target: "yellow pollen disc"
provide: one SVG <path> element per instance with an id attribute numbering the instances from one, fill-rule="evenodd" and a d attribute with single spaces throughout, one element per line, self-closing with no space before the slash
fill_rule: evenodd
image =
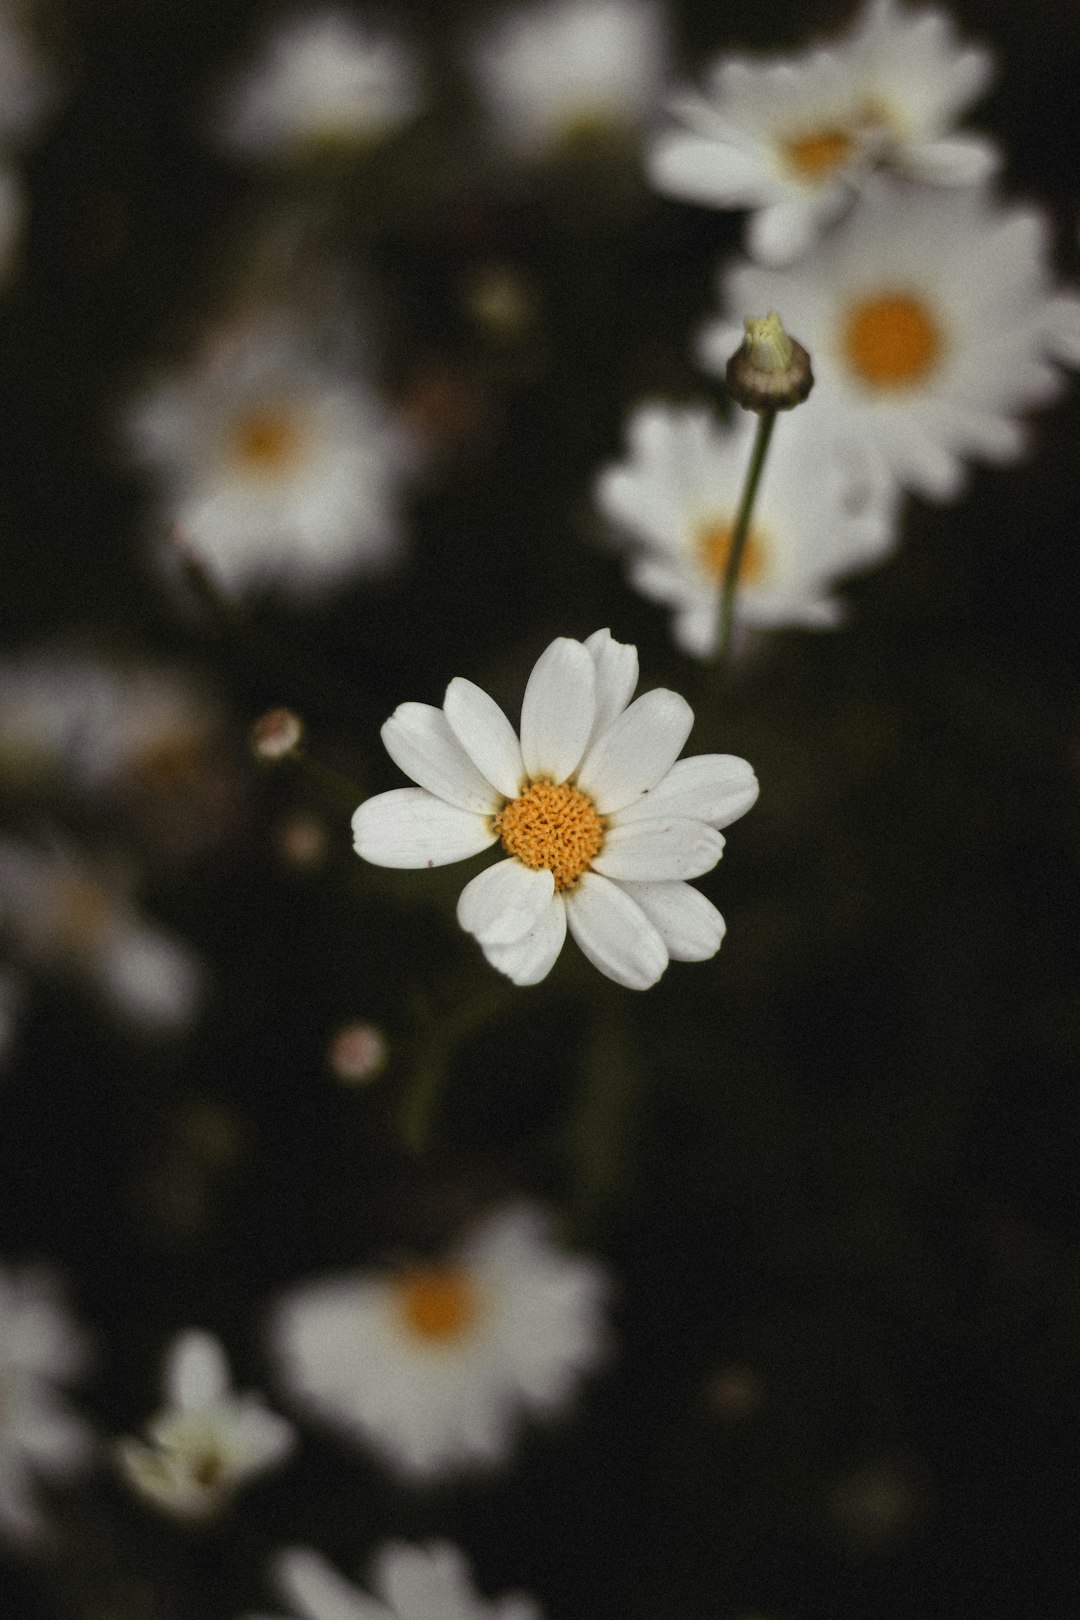
<path id="1" fill-rule="evenodd" d="M 546 869 L 552 871 L 557 891 L 568 888 L 580 878 L 603 845 L 604 821 L 586 795 L 568 783 L 556 784 L 540 780 L 532 783 L 520 797 L 507 804 L 495 818 L 495 827 L 507 852 L 533 870 Z"/>
<path id="2" fill-rule="evenodd" d="M 220 1484 L 224 1476 L 224 1464 L 220 1453 L 208 1450 L 197 1456 L 191 1469 L 191 1475 L 196 1485 L 211 1491 Z"/>
<path id="3" fill-rule="evenodd" d="M 921 300 L 905 292 L 890 292 L 860 302 L 847 313 L 842 335 L 843 351 L 849 365 L 860 380 L 876 388 L 901 389 L 913 386 L 923 380 L 936 366 L 943 348 L 943 334 L 932 313 Z"/>
<path id="4" fill-rule="evenodd" d="M 849 160 L 856 143 L 851 135 L 839 127 L 827 128 L 787 141 L 785 145 L 785 154 L 789 167 L 802 178 L 812 180 L 824 180 Z"/>
<path id="5" fill-rule="evenodd" d="M 298 457 L 302 446 L 303 436 L 296 418 L 288 410 L 268 408 L 250 412 L 238 418 L 233 425 L 230 447 L 234 459 L 247 472 L 262 476 L 275 476 L 287 470 Z"/>
<path id="6" fill-rule="evenodd" d="M 434 1343 L 452 1341 L 465 1335 L 474 1324 L 480 1306 L 475 1285 L 465 1273 L 453 1267 L 429 1266 L 410 1268 L 396 1283 L 398 1303 L 408 1330 L 418 1338 Z"/>
<path id="7" fill-rule="evenodd" d="M 721 583 L 725 577 L 731 546 L 733 524 L 723 521 L 705 522 L 698 528 L 695 538 L 698 557 L 706 572 Z M 743 584 L 752 584 L 760 580 L 765 571 L 765 547 L 761 530 L 752 525 L 743 550 L 739 571 L 739 581 Z"/>

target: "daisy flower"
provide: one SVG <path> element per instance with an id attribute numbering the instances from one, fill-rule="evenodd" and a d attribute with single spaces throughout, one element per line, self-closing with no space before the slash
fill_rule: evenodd
<path id="1" fill-rule="evenodd" d="M 955 498 L 963 488 L 965 457 L 1006 464 L 1023 456 L 1027 439 L 1017 413 L 1055 398 L 1063 383 L 1051 360 L 1080 365 L 1080 296 L 1054 291 L 1048 264 L 1048 229 L 1043 215 L 1032 209 L 1005 208 L 977 189 L 947 193 L 882 178 L 809 259 L 784 271 L 737 265 L 722 280 L 722 298 L 730 315 L 706 328 L 700 350 L 706 365 L 720 373 L 740 338 L 742 312 L 761 307 L 778 309 L 812 355 L 815 379 L 812 420 L 852 471 L 872 483 L 893 482 L 939 500 Z"/>
<path id="2" fill-rule="evenodd" d="M 322 595 L 354 574 L 384 571 L 396 557 L 400 542 L 397 494 L 405 459 L 404 440 L 392 427 L 380 402 L 359 380 L 315 358 L 296 333 L 271 324 L 249 328 L 215 346 L 201 367 L 162 382 L 134 406 L 127 423 L 133 454 L 159 476 L 162 527 L 175 528 L 227 592 L 271 585 L 304 600 Z"/>
<path id="3" fill-rule="evenodd" d="M 648 155 L 648 174 L 658 189 L 684 199 L 722 208 L 752 208 L 748 245 L 754 258 L 771 265 L 791 262 L 845 209 L 871 169 L 884 164 L 910 176 L 953 186 L 986 180 L 999 163 L 995 146 L 985 137 L 952 133 L 954 123 L 986 87 L 993 65 L 989 51 L 957 43 L 947 14 L 934 10 L 910 11 L 891 0 L 870 0 L 847 37 L 797 56 L 755 60 L 724 58 L 712 70 L 708 96 L 684 96 L 672 109 L 684 126 L 657 137 Z"/>
<path id="4" fill-rule="evenodd" d="M 529 677 L 522 705 L 520 741 L 497 703 L 474 684 L 458 676 L 448 686 L 443 709 L 412 702 L 400 705 L 380 733 L 391 758 L 420 786 L 393 790 L 365 801 L 353 816 L 354 847 L 368 861 L 392 867 L 431 867 L 463 859 L 501 842 L 505 857 L 466 884 L 456 910 L 462 929 L 476 937 L 489 963 L 522 986 L 547 976 L 563 945 L 567 926 L 585 956 L 604 974 L 626 987 L 643 990 L 658 981 L 669 960 L 705 960 L 716 953 L 726 928 L 718 911 L 686 881 L 712 870 L 724 846 L 719 829 L 745 813 L 759 789 L 751 766 L 735 756 L 709 754 L 678 761 L 694 717 L 681 695 L 659 688 L 630 702 L 639 674 L 636 648 L 616 642 L 605 628 L 582 642 L 560 637 L 541 656 Z"/>
<path id="5" fill-rule="evenodd" d="M 20 7 L 11 5 L 9 0 L 0 2 L 0 142 L 16 142 L 29 134 L 38 122 L 53 96 L 54 88 L 51 76 L 38 59 L 32 43 L 20 25 Z"/>
<path id="6" fill-rule="evenodd" d="M 276 1584 L 300 1620 L 436 1620 L 541 1620 L 541 1610 L 532 1598 L 516 1594 L 489 1601 L 478 1596 L 472 1584 L 467 1562 L 457 1548 L 447 1543 L 434 1543 L 421 1548 L 393 1542 L 383 1547 L 375 1558 L 370 1584 L 377 1597 L 371 1597 L 338 1574 L 319 1553 L 307 1548 L 289 1548 L 275 1559 Z"/>
<path id="7" fill-rule="evenodd" d="M 299 1407 L 347 1436 L 375 1447 L 400 1474 L 420 1481 L 468 1466 L 495 1466 L 507 1456 L 521 1415 L 551 1416 L 567 1405 L 577 1384 L 605 1355 L 604 1305 L 608 1290 L 606 1274 L 597 1261 L 566 1255 L 551 1245 L 546 1218 L 535 1208 L 518 1205 L 488 1216 L 444 1259 L 411 1264 L 387 1273 L 364 1272 L 305 1283 L 279 1301 L 271 1321 L 271 1344 L 284 1384 Z"/>
<path id="8" fill-rule="evenodd" d="M 674 608 L 674 638 L 689 655 L 706 659 L 716 651 L 723 587 L 733 531 L 755 430 L 751 417 L 741 412 L 733 427 L 719 427 L 708 410 L 652 404 L 640 407 L 629 421 L 627 460 L 604 470 L 596 484 L 596 504 L 631 551 L 629 578 L 643 595 Z M 765 629 L 789 625 L 823 628 L 837 624 L 843 607 L 827 593 L 837 577 L 882 559 L 895 541 L 894 503 L 882 500 L 854 512 L 844 502 L 839 468 L 821 468 L 819 439 L 796 419 L 777 426 L 777 436 L 764 472 L 743 557 L 736 607 L 736 624 Z"/>
<path id="9" fill-rule="evenodd" d="M 282 1462 L 295 1444 L 295 1430 L 286 1420 L 268 1409 L 258 1395 L 233 1393 L 226 1356 L 217 1338 L 192 1329 L 178 1336 L 168 1355 L 165 1374 L 166 1407 L 147 1424 L 149 1444 L 128 1437 L 117 1444 L 117 1462 L 129 1484 L 152 1504 L 171 1516 L 193 1521 L 211 1518 L 251 1479 Z"/>
<path id="10" fill-rule="evenodd" d="M 329 152 L 363 151 L 385 138 L 415 114 L 419 104 L 418 77 L 412 55 L 394 38 L 369 31 L 353 15 L 336 9 L 297 17 L 268 38 L 260 59 L 226 92 L 217 124 L 223 145 L 245 158 L 287 160 Z"/>
<path id="11" fill-rule="evenodd" d="M 10 937 L 16 954 L 33 966 L 84 980 L 123 1018 L 149 1035 L 178 1031 L 194 1017 L 201 996 L 201 970 L 189 951 L 141 917 L 122 885 L 109 874 L 62 850 L 42 851 L 12 840 L 0 840 L 0 932 Z"/>
<path id="12" fill-rule="evenodd" d="M 88 1461 L 92 1443 L 89 1427 L 65 1404 L 60 1387 L 77 1379 L 84 1371 L 88 1352 L 83 1338 L 66 1309 L 57 1283 L 50 1275 L 28 1268 L 10 1271 L 0 1264 L 0 1535 L 26 1540 L 40 1533 L 45 1524 L 33 1490 L 33 1477 L 38 1474 L 50 1479 L 67 1479 Z"/>
<path id="13" fill-rule="evenodd" d="M 654 0 L 537 0 L 510 8 L 475 40 L 471 54 L 473 76 L 498 137 L 510 150 L 527 159 L 552 157 L 562 150 L 606 142 L 612 135 L 633 134 L 655 109 L 665 81 L 669 55 L 664 11 Z"/>

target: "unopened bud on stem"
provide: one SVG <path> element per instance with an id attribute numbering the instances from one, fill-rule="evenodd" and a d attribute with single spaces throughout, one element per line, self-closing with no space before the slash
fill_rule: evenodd
<path id="1" fill-rule="evenodd" d="M 806 399 L 813 385 L 813 376 L 808 352 L 800 343 L 785 332 L 778 313 L 771 312 L 762 319 L 746 318 L 744 341 L 726 364 L 726 380 L 729 391 L 736 402 L 745 409 L 760 412 L 792 409 Z"/>

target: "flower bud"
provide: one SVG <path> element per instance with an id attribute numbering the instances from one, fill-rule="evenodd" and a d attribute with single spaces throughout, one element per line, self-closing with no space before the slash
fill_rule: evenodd
<path id="1" fill-rule="evenodd" d="M 746 318 L 744 341 L 726 364 L 726 380 L 729 391 L 736 402 L 745 409 L 759 412 L 791 409 L 806 399 L 813 385 L 813 376 L 808 352 L 801 344 L 786 333 L 778 314 L 771 312 L 762 319 Z"/>
<path id="2" fill-rule="evenodd" d="M 251 728 L 251 745 L 257 757 L 268 762 L 275 762 L 292 753 L 301 743 L 303 736 L 303 723 L 291 709 L 277 708 L 266 712 Z"/>
<path id="3" fill-rule="evenodd" d="M 327 1055 L 328 1064 L 335 1077 L 344 1083 L 352 1085 L 363 1085 L 376 1078 L 386 1065 L 388 1058 L 387 1042 L 382 1032 L 373 1023 L 355 1022 L 341 1027 L 331 1041 Z"/>

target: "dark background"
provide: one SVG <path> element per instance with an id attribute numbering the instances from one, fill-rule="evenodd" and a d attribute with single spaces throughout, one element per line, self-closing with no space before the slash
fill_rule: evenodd
<path id="1" fill-rule="evenodd" d="M 1013 1616 L 1072 1612 L 1047 1589 L 1073 1572 L 1080 1309 L 1078 1242 L 1080 787 L 1080 409 L 1074 398 L 1038 419 L 1031 458 L 1013 472 L 977 470 L 964 500 L 942 510 L 909 501 L 899 554 L 848 590 L 851 624 L 837 635 L 777 634 L 702 717 L 689 746 L 744 754 L 763 790 L 705 887 L 731 928 L 716 963 L 672 969 L 646 997 L 610 990 L 566 954 L 542 992 L 517 994 L 453 1056 L 429 1151 L 411 1157 L 393 1132 L 406 1062 L 367 1091 L 345 1091 L 326 1071 L 326 1038 L 347 1017 L 370 1017 L 406 1041 L 416 990 L 444 1008 L 491 977 L 452 922 L 461 873 L 362 872 L 340 806 L 324 805 L 332 852 L 319 873 L 284 870 L 273 833 L 290 804 L 318 804 L 305 781 L 252 769 L 244 821 L 194 868 L 152 872 L 146 902 L 211 964 L 210 1008 L 191 1036 L 160 1048 L 125 1039 L 70 987 L 43 984 L 32 998 L 17 1066 L 0 1088 L 0 1220 L 4 1257 L 45 1256 L 64 1270 L 99 1353 L 83 1404 L 106 1434 L 135 1430 L 155 1406 L 163 1346 L 191 1323 L 220 1332 L 243 1384 L 272 1389 L 259 1331 L 267 1302 L 286 1282 L 432 1238 L 462 1212 L 521 1190 L 552 1204 L 571 1238 L 609 1257 L 618 1286 L 617 1359 L 562 1427 L 529 1433 L 504 1475 L 425 1492 L 404 1491 L 372 1460 L 310 1435 L 288 1471 L 253 1488 L 219 1527 L 188 1533 L 129 1500 L 107 1467 L 57 1504 L 57 1554 L 0 1573 L 0 1614 L 35 1620 L 216 1620 L 271 1607 L 261 1575 L 274 1548 L 308 1540 L 354 1575 L 384 1538 L 448 1535 L 467 1548 L 483 1591 L 533 1590 L 553 1620 Z M 147 562 L 150 494 L 123 465 L 115 422 L 148 364 L 182 351 L 279 198 L 215 156 L 200 132 L 208 95 L 275 13 L 240 4 L 99 0 L 53 17 L 68 93 L 23 166 L 32 204 L 21 271 L 0 306 L 0 633 L 13 651 L 72 630 L 207 670 L 232 703 L 238 756 L 247 724 L 270 702 L 293 702 L 309 720 L 313 751 L 373 790 L 397 784 L 376 728 L 404 697 L 437 702 L 449 676 L 464 672 L 514 705 L 532 660 L 551 637 L 606 625 L 641 648 L 643 679 L 702 700 L 700 674 L 671 648 L 664 616 L 629 592 L 588 511 L 594 472 L 619 453 L 625 412 L 642 396 L 701 394 L 688 354 L 721 257 L 737 250 L 741 222 L 625 189 L 607 210 L 580 206 L 588 175 L 518 185 L 478 164 L 460 84 L 444 65 L 434 110 L 374 180 L 335 244 L 353 266 L 386 397 L 422 418 L 439 450 L 410 502 L 411 560 L 390 582 L 358 585 L 316 612 L 262 603 L 241 642 L 175 604 Z M 972 119 L 1006 149 L 1005 191 L 1052 211 L 1064 275 L 1077 275 L 1079 12 L 1071 0 L 954 5 L 961 31 L 996 47 L 1000 78 Z M 674 7 L 685 72 L 720 48 L 794 45 L 847 15 L 833 4 Z M 490 263 L 513 266 L 536 311 L 529 333 L 509 349 L 479 334 L 463 309 L 469 276 Z M 391 13 L 440 64 L 473 8 L 433 4 Z"/>

